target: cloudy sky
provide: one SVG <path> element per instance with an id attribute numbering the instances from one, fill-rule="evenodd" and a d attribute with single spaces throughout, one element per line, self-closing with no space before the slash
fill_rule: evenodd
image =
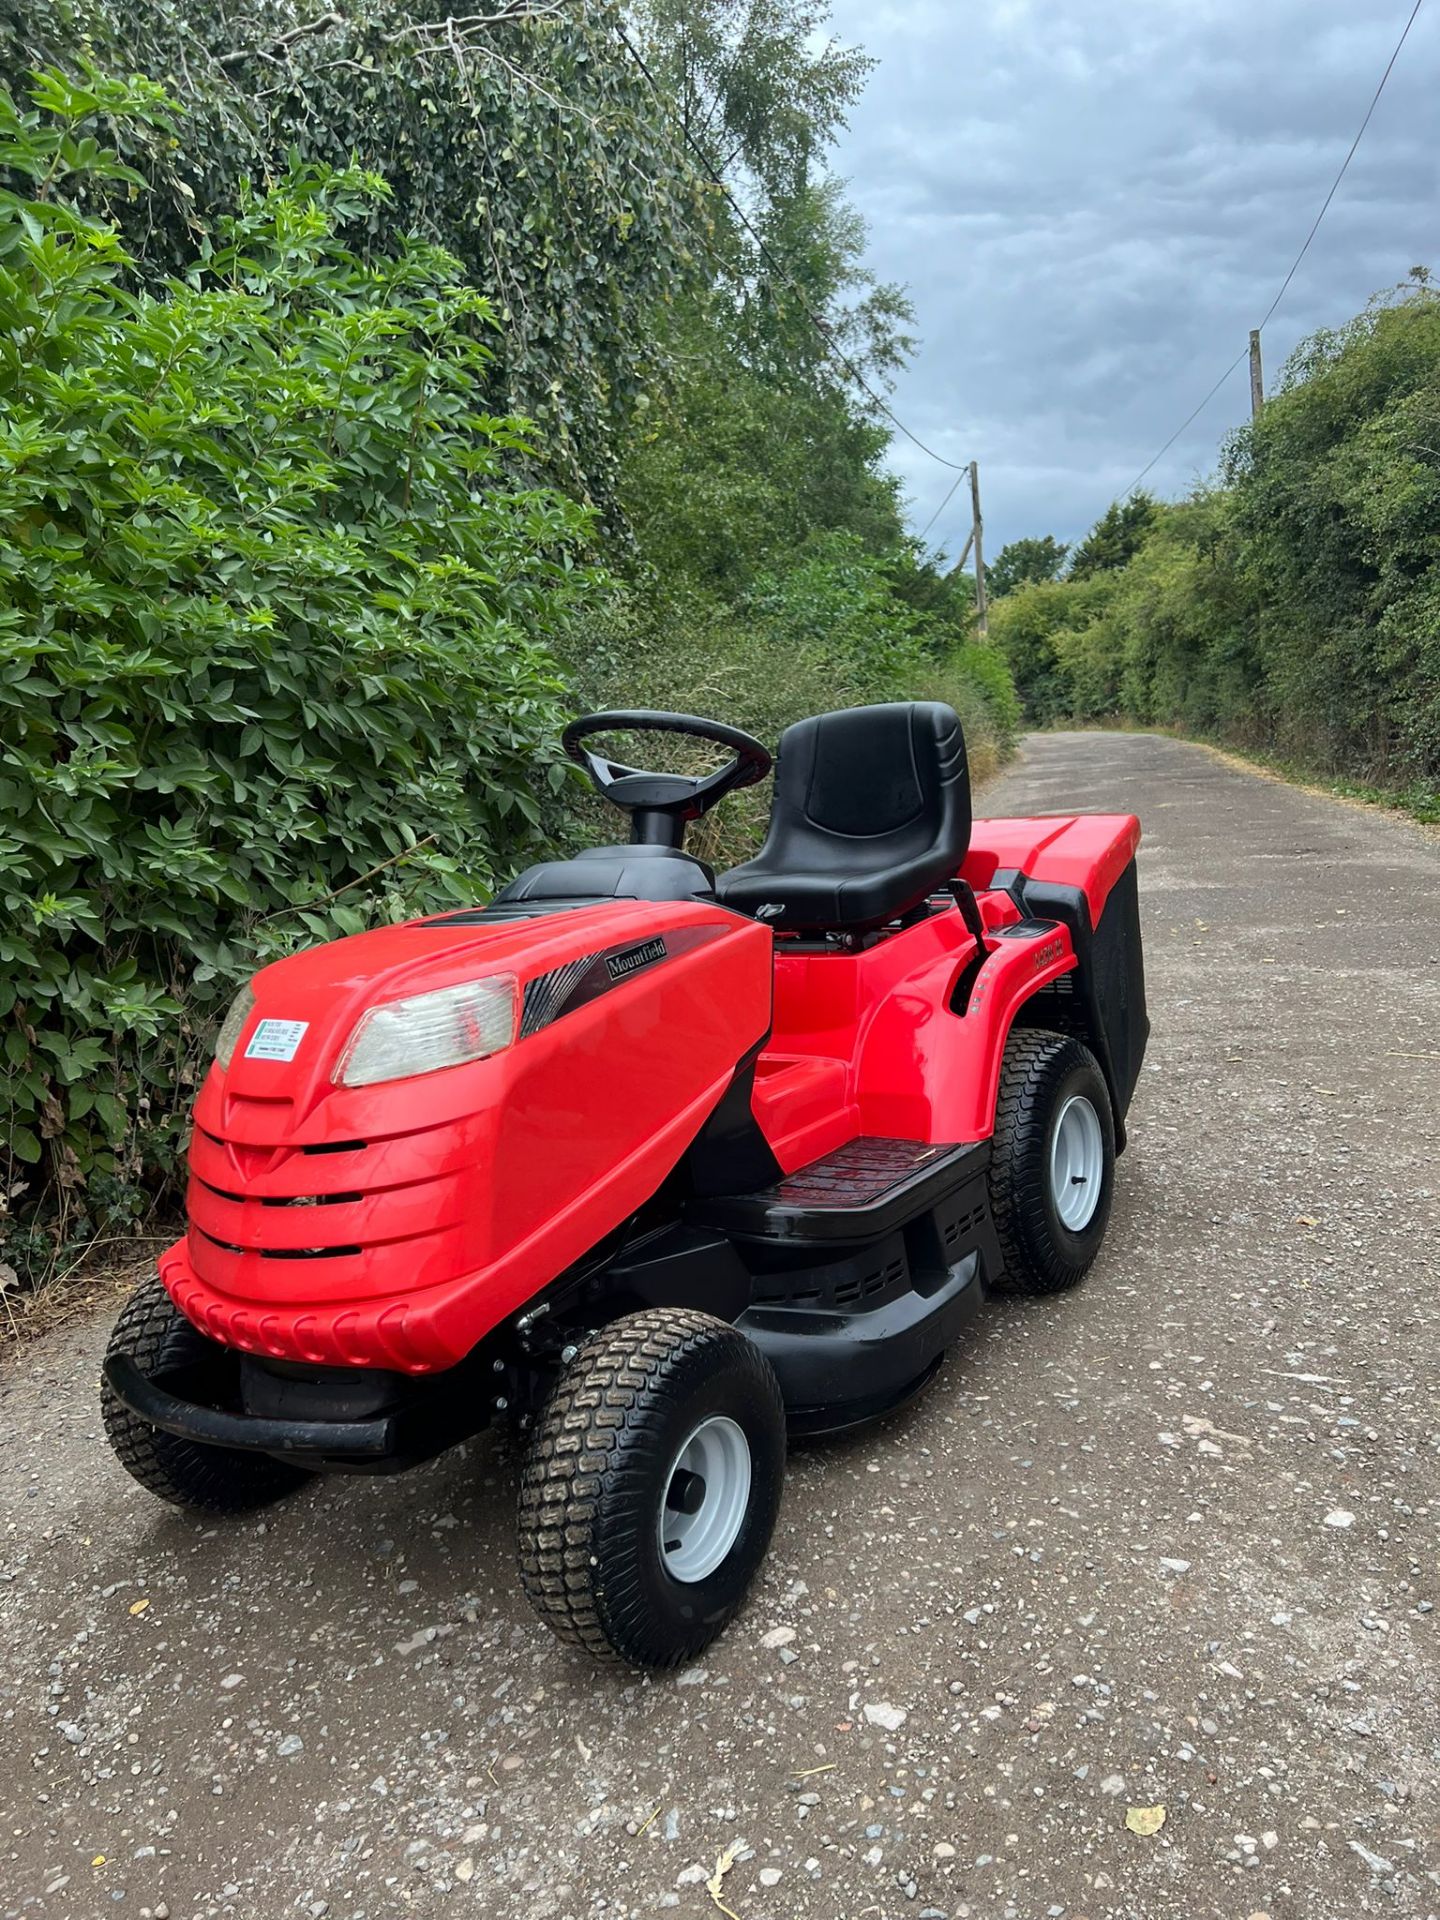
<path id="1" fill-rule="evenodd" d="M 988 554 L 1023 533 L 1079 534 L 1132 481 L 1240 349 L 1275 295 L 1346 152 L 1411 7 L 1405 0 L 832 0 L 835 32 L 880 60 L 839 148 L 838 165 L 870 226 L 870 261 L 882 278 L 905 282 L 916 306 L 921 347 L 892 400 L 900 419 L 949 459 L 981 461 Z M 1416 262 L 1440 266 L 1440 0 L 1427 0 L 1337 196 L 1264 339 L 1267 380 L 1314 327 L 1341 323 Z M 1169 495 L 1212 470 L 1221 438 L 1249 407 L 1243 366 L 1146 481 Z M 900 438 L 891 456 L 907 487 L 918 532 L 954 478 Z M 968 522 L 960 490 L 931 536 L 956 552 Z"/>

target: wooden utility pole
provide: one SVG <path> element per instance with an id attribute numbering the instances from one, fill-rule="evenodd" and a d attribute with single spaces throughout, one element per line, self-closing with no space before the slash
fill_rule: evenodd
<path id="1" fill-rule="evenodd" d="M 982 636 L 988 634 L 988 619 L 983 552 L 983 532 L 978 473 L 978 462 L 972 460 L 969 470 L 972 499 L 972 534 L 975 558 L 976 602 L 977 629 Z"/>
<path id="2" fill-rule="evenodd" d="M 1249 357 L 1252 418 L 1257 417 L 1263 405 L 1264 397 L 1260 331 L 1252 328 L 1249 335 Z"/>

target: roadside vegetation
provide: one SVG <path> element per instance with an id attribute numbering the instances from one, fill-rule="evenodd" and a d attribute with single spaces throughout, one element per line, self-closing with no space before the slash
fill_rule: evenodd
<path id="1" fill-rule="evenodd" d="M 1117 721 L 1171 727 L 1252 753 L 1276 766 L 1402 806 L 1423 819 L 1440 819 L 1440 295 L 1420 270 L 1344 327 L 1316 334 L 1299 348 L 1258 417 L 1229 439 L 1216 481 L 1172 505 L 1138 494 L 1112 508 L 1072 556 L 1042 565 L 1035 540 L 1018 544 L 1034 564 L 992 606 L 991 630 L 1010 664 L 1029 718 L 1041 725 Z"/>
<path id="2" fill-rule="evenodd" d="M 36 3 L 0 19 L 0 213 L 0 882 L 0 1292 L 143 1227 L 174 1201 L 188 1110 L 221 1008 L 256 963 L 294 946 L 487 893 L 521 863 L 575 835 L 583 806 L 556 746 L 566 713 L 597 705 L 670 705 L 729 717 L 771 741 L 792 718 L 844 702 L 935 694 L 960 708 L 980 772 L 1008 751 L 1020 711 L 1004 658 L 973 639 L 969 583 L 937 574 L 905 531 L 882 418 L 852 370 L 879 394 L 912 346 L 904 295 L 867 277 L 863 231 L 823 159 L 868 63 L 825 40 L 823 9 L 804 0 L 652 0 L 641 8 L 519 0 L 470 21 L 432 21 L 387 0 L 341 15 L 280 5 Z"/>

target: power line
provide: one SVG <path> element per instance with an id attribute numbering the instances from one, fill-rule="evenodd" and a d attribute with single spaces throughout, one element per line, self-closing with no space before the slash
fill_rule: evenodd
<path id="1" fill-rule="evenodd" d="M 968 463 L 955 463 L 938 454 L 904 424 L 855 363 L 831 337 L 831 329 L 810 304 L 808 296 L 788 268 L 776 256 L 686 124 L 677 119 L 677 128 L 705 178 L 717 188 L 769 267 L 786 283 L 820 340 L 824 351 L 842 366 L 892 426 L 936 463 L 961 475 L 968 471 Z M 663 107 L 669 108 L 668 98 L 617 14 L 615 24 L 619 38 Z"/>
<path id="2" fill-rule="evenodd" d="M 1416 0 L 1382 74 L 1359 128 L 1303 243 L 1257 330 L 1262 331 L 1275 313 L 1308 251 L 1357 151 L 1411 29 L 1423 5 L 1423 0 Z M 1140 472 L 1125 494 L 1133 493 L 1140 483 L 1176 441 L 1205 409 L 1247 356 L 1248 347 L 1239 353 L 1196 407 Z"/>
<path id="3" fill-rule="evenodd" d="M 1357 133 L 1297 256 L 1259 326 L 1261 332 L 1275 312 L 1306 254 L 1359 146 L 1410 31 L 1421 9 L 1424 0 L 1416 0 L 1414 5 L 1377 86 Z"/>
<path id="4" fill-rule="evenodd" d="M 1248 354 L 1248 343 L 1246 348 L 1233 360 L 1205 396 L 1145 466 L 1126 490 L 1126 496 L 1133 493 L 1148 474 L 1170 448 L 1199 416 L 1228 380 Z"/>
<path id="5" fill-rule="evenodd" d="M 918 536 L 918 541 L 922 546 L 930 530 L 939 518 L 962 483 L 968 470 L 968 466 L 959 473 L 942 500 Z"/>

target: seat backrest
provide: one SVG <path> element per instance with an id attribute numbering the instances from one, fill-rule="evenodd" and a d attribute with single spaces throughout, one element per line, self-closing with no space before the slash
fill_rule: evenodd
<path id="1" fill-rule="evenodd" d="M 780 740 L 770 827 L 758 858 L 721 878 L 720 898 L 746 911 L 764 896 L 765 917 L 781 927 L 874 927 L 909 911 L 955 874 L 968 848 L 971 825 L 969 778 L 962 731 L 955 711 L 940 702 L 910 702 L 846 709 L 805 719 L 789 727 Z"/>
<path id="2" fill-rule="evenodd" d="M 775 783 L 774 812 L 787 814 L 790 830 L 887 843 L 885 853 L 893 858 L 903 840 L 906 852 L 943 844 L 946 855 L 958 837 L 961 859 L 968 847 L 970 820 L 968 772 L 959 720 L 951 708 L 935 701 L 852 708 L 815 716 L 792 725 L 781 738 Z"/>

